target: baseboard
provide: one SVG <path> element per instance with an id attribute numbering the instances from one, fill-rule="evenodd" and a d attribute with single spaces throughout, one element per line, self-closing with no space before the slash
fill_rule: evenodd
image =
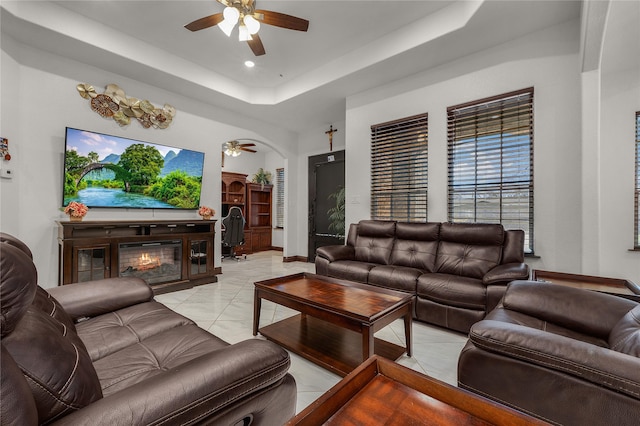
<path id="1" fill-rule="evenodd" d="M 280 247 L 272 246 L 271 245 L 270 250 L 277 251 L 283 252 L 281 251 L 283 251 L 283 247 Z"/>
<path id="2" fill-rule="evenodd" d="M 222 274 L 222 267 L 214 267 L 214 274 L 217 275 Z"/>
<path id="3" fill-rule="evenodd" d="M 308 262 L 308 257 L 304 256 L 291 256 L 289 257 L 283 257 L 283 261 L 284 263 L 291 262 L 298 262 L 296 261 L 303 262 Z"/>

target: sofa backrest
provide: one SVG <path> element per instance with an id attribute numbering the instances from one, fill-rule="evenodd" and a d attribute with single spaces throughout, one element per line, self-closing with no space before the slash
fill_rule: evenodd
<path id="1" fill-rule="evenodd" d="M 69 325 L 69 318 L 58 303 L 45 295 L 45 291 L 37 288 L 37 277 L 35 265 L 26 253 L 13 245 L 3 243 L 0 252 L 0 298 L 2 302 L 2 346 L 19 367 L 27 381 L 37 409 L 39 424 L 47 423 L 102 398 L 101 386 L 87 350 L 73 327 Z"/>
<path id="2" fill-rule="evenodd" d="M 358 223 L 357 236 L 355 243 L 355 259 L 358 261 L 381 264 L 388 264 L 389 262 L 394 242 L 396 225 L 396 221 L 363 220 Z"/>
<path id="3" fill-rule="evenodd" d="M 501 263 L 502 253 L 505 236 L 504 227 L 499 224 L 453 223 L 442 223 L 440 229 L 440 239 L 435 268 L 437 272 L 482 279 L 488 271 Z"/>
<path id="4" fill-rule="evenodd" d="M 640 304 L 627 313 L 612 329 L 609 338 L 609 344 L 611 349 L 633 356 L 640 358 Z"/>
<path id="5" fill-rule="evenodd" d="M 524 252 L 525 232 L 522 230 L 505 230 L 505 238 L 501 263 L 503 264 L 510 263 L 524 263 Z"/>
<path id="6" fill-rule="evenodd" d="M 410 267 L 416 268 L 428 272 L 433 272 L 435 267 L 440 227 L 440 223 L 404 223 L 398 222 L 396 225 L 396 238 L 391 255 L 390 263 L 394 265 Z"/>

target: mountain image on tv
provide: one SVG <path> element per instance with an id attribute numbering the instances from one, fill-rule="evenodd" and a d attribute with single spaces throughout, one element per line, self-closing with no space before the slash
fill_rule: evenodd
<path id="1" fill-rule="evenodd" d="M 90 207 L 158 208 L 181 209 L 195 209 L 199 207 L 204 159 L 204 153 L 81 130 L 67 128 L 64 170 L 65 174 L 63 207 L 72 201 L 81 202 Z"/>

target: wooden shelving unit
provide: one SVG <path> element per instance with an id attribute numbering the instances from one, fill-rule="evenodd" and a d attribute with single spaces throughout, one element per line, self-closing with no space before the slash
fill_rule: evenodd
<path id="1" fill-rule="evenodd" d="M 246 216 L 245 202 L 246 192 L 246 174 L 226 172 L 222 172 L 222 185 L 221 189 L 223 210 L 222 214 L 225 215 L 229 208 L 233 206 L 237 206 L 241 208 L 244 216 Z"/>
<path id="2" fill-rule="evenodd" d="M 259 251 L 269 250 L 272 246 L 272 191 L 273 185 L 268 184 L 264 185 L 246 182 L 247 174 L 227 172 L 222 172 L 222 217 L 226 215 L 230 207 L 235 206 L 240 207 L 246 220 L 245 231 L 245 245 L 236 248 L 237 254 L 248 254 Z"/>
<path id="3" fill-rule="evenodd" d="M 272 191 L 273 185 L 265 184 L 247 183 L 247 223 L 248 227 L 251 231 L 251 252 L 269 250 L 272 246 L 272 224 L 271 220 L 272 202 Z"/>

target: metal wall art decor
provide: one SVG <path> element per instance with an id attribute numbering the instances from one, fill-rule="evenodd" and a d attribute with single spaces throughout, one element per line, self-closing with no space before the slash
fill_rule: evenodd
<path id="1" fill-rule="evenodd" d="M 90 104 L 92 109 L 103 117 L 113 119 L 121 126 L 129 125 L 132 119 L 137 120 L 143 127 L 148 128 L 152 127 L 162 129 L 166 129 L 171 123 L 176 113 L 176 109 L 167 103 L 161 108 L 157 107 L 147 100 L 142 100 L 132 97 L 127 97 L 124 91 L 120 87 L 115 84 L 111 84 L 107 85 L 103 94 L 98 94 L 92 85 L 84 83 L 79 83 L 76 87 L 80 95 L 84 98 L 90 100 Z"/>

